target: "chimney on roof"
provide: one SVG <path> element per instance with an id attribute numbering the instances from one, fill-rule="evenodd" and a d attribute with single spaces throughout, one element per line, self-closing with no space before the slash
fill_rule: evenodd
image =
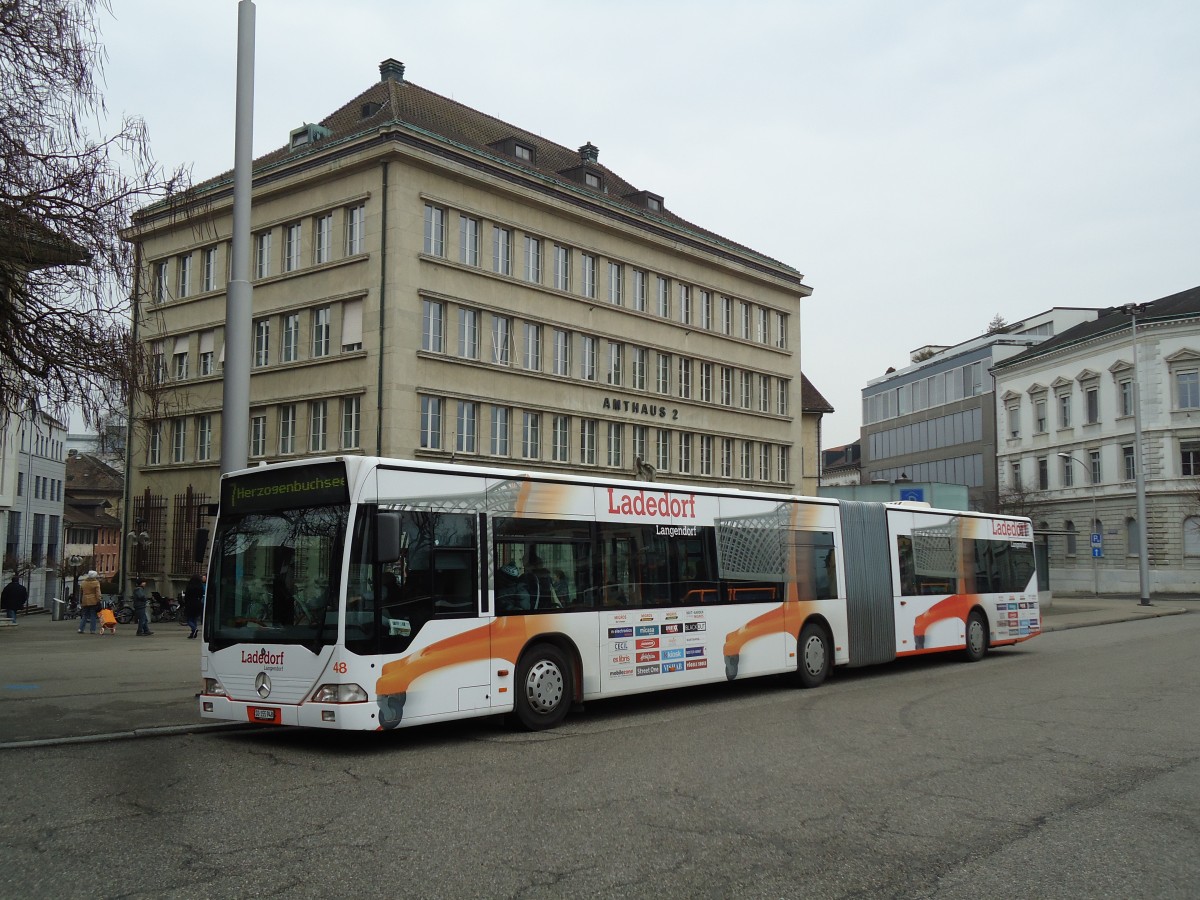
<path id="1" fill-rule="evenodd" d="M 404 79 L 405 67 L 403 63 L 393 58 L 388 58 L 380 63 L 380 71 L 381 81 L 393 80 L 398 82 L 403 83 Z"/>
<path id="2" fill-rule="evenodd" d="M 578 149 L 579 156 L 584 163 L 597 163 L 598 159 L 599 149 L 589 141 Z"/>

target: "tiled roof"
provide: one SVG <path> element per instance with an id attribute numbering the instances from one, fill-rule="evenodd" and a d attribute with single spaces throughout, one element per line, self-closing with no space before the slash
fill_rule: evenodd
<path id="1" fill-rule="evenodd" d="M 69 454 L 66 461 L 66 493 L 70 495 L 85 496 L 99 494 L 121 494 L 123 490 L 123 477 L 121 473 L 97 457 L 82 453 Z"/>
<path id="2" fill-rule="evenodd" d="M 826 400 L 809 380 L 806 375 L 801 374 L 801 398 L 802 412 L 809 413 L 831 413 L 835 411 L 831 404 Z"/>
<path id="3" fill-rule="evenodd" d="M 644 193 L 598 161 L 588 161 L 585 167 L 602 175 L 603 189 L 593 189 L 565 174 L 584 165 L 581 153 L 409 82 L 391 77 L 382 79 L 317 123 L 331 134 L 293 150 L 287 144 L 254 160 L 256 177 L 273 166 L 328 151 L 342 142 L 400 126 L 415 140 L 425 139 L 440 146 L 441 152 L 452 152 L 456 149 L 483 156 L 522 175 L 545 179 L 557 185 L 624 209 L 643 218 L 692 233 L 754 257 L 785 271 L 796 281 L 803 277 L 794 268 L 704 229 L 667 210 L 664 202 L 659 212 L 646 208 Z M 500 145 L 511 138 L 535 150 L 532 163 L 507 154 Z M 194 195 L 231 182 L 232 170 L 195 186 Z"/>
<path id="4" fill-rule="evenodd" d="M 996 370 L 1012 367 L 1049 354 L 1060 349 L 1111 333 L 1131 331 L 1132 316 L 1120 307 L 1111 307 L 1101 311 L 1095 320 L 1082 323 L 1042 342 L 1017 355 L 993 365 Z M 1138 312 L 1139 325 L 1159 321 L 1200 316 L 1200 286 L 1144 304 L 1144 308 Z"/>

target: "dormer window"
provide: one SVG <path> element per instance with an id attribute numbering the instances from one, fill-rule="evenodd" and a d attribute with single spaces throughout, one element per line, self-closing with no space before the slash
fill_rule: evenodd
<path id="1" fill-rule="evenodd" d="M 647 208 L 653 211 L 661 211 L 661 201 L 654 197 L 647 197 L 646 202 Z"/>
<path id="2" fill-rule="evenodd" d="M 601 187 L 601 179 L 599 175 L 593 172 L 584 172 L 584 182 L 588 187 L 599 190 Z"/>
<path id="3" fill-rule="evenodd" d="M 513 154 L 516 158 L 532 163 L 533 159 L 533 152 L 532 148 L 524 144 L 514 142 L 513 149 Z"/>
<path id="4" fill-rule="evenodd" d="M 290 149 L 296 149 L 308 145 L 314 142 L 332 135 L 332 131 L 318 124 L 306 124 L 290 132 Z"/>

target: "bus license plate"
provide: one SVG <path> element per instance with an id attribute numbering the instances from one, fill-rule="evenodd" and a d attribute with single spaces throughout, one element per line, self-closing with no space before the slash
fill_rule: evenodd
<path id="1" fill-rule="evenodd" d="M 277 708 L 251 707 L 248 709 L 249 715 L 249 720 L 253 722 L 280 724 L 281 720 L 281 710 Z"/>

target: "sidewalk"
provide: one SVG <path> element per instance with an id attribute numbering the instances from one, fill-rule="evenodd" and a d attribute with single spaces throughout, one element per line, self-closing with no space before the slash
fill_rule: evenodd
<path id="1" fill-rule="evenodd" d="M 19 615 L 17 627 L 0 627 L 0 750 L 40 745 L 45 742 L 68 743 L 105 738 L 137 736 L 243 726 L 201 721 L 194 698 L 200 687 L 200 642 L 187 639 L 188 629 L 172 622 L 154 624 L 151 637 L 135 636 L 136 625 L 121 625 L 114 637 L 78 633 L 78 620 L 53 621 L 49 614 Z M 1137 597 L 1058 597 L 1043 609 L 1043 632 L 1111 624 L 1200 610 L 1200 597 L 1154 600 L 1152 606 L 1141 607 Z"/>

